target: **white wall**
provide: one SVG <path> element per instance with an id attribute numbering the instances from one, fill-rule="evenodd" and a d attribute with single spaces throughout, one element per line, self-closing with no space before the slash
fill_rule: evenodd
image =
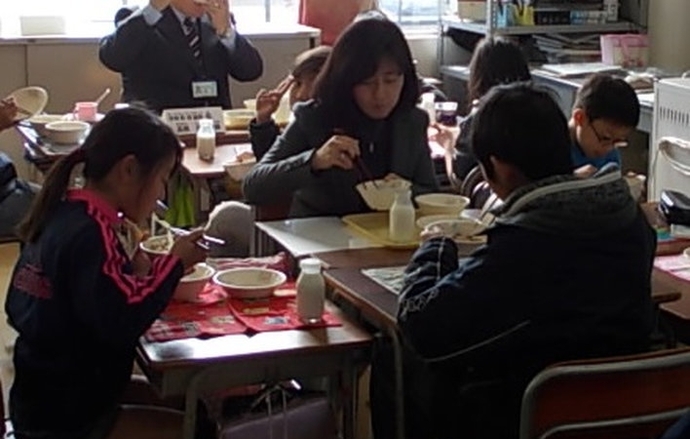
<path id="1" fill-rule="evenodd" d="M 649 4 L 648 19 L 648 30 L 651 46 L 650 63 L 655 66 L 673 71 L 681 72 L 690 69 L 690 13 L 690 0 L 651 0 Z"/>

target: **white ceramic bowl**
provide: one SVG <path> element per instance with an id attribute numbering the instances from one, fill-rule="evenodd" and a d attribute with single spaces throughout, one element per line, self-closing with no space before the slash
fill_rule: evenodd
<path id="1" fill-rule="evenodd" d="M 421 215 L 452 215 L 459 216 L 462 211 L 470 202 L 469 198 L 460 195 L 443 193 L 431 193 L 417 196 L 415 200 L 418 206 Z"/>
<path id="2" fill-rule="evenodd" d="M 225 128 L 230 129 L 238 129 L 243 130 L 248 128 L 251 121 L 255 116 L 254 111 L 246 109 L 233 109 L 229 110 L 226 110 L 223 112 Z"/>
<path id="3" fill-rule="evenodd" d="M 155 235 L 157 236 L 152 236 L 143 241 L 139 245 L 140 249 L 151 256 L 157 256 L 164 255 L 168 254 L 173 244 L 168 235 Z"/>
<path id="4" fill-rule="evenodd" d="M 266 268 L 249 267 L 245 268 L 236 268 L 219 271 L 212 277 L 215 284 L 222 286 L 231 297 L 243 299 L 264 298 L 271 296 L 276 288 L 284 283 L 287 278 L 285 274 L 279 271 Z"/>
<path id="5" fill-rule="evenodd" d="M 247 109 L 252 111 L 253 113 L 256 109 L 256 104 L 257 100 L 255 99 L 247 99 L 243 101 L 243 103 L 246 108 Z"/>
<path id="6" fill-rule="evenodd" d="M 421 229 L 425 229 L 429 224 L 441 221 L 451 221 L 461 219 L 456 215 L 429 215 L 425 216 L 422 216 L 417 219 L 416 223 L 417 227 Z"/>
<path id="7" fill-rule="evenodd" d="M 45 124 L 46 137 L 53 143 L 58 144 L 71 145 L 78 144 L 83 138 L 90 127 L 88 123 L 80 121 L 58 121 Z"/>
<path id="8" fill-rule="evenodd" d="M 395 199 L 396 192 L 410 187 L 412 183 L 403 179 L 394 179 L 384 180 L 380 180 L 368 181 L 357 184 L 356 189 L 370 208 L 374 210 L 385 211 L 390 209 Z"/>
<path id="9" fill-rule="evenodd" d="M 48 92 L 42 87 L 31 86 L 16 90 L 6 97 L 5 99 L 12 98 L 18 107 L 29 113 L 27 114 L 24 112 L 18 112 L 14 119 L 16 121 L 23 120 L 41 113 L 44 109 L 48 101 Z"/>
<path id="10" fill-rule="evenodd" d="M 454 238 L 463 238 L 473 236 L 485 230 L 486 226 L 477 220 L 466 218 L 458 218 L 460 219 L 442 220 L 429 223 L 426 227 L 430 228 L 437 227 L 441 229 L 444 235 Z"/>
<path id="11" fill-rule="evenodd" d="M 63 115 L 39 114 L 27 119 L 31 126 L 36 131 L 39 136 L 43 137 L 47 137 L 48 133 L 45 126 L 49 123 L 66 120 Z"/>
<path id="12" fill-rule="evenodd" d="M 196 302 L 199 295 L 208 281 L 212 278 L 216 271 L 210 266 L 204 263 L 197 263 L 194 267 L 194 271 L 182 277 L 174 293 L 173 298 L 180 301 Z"/>

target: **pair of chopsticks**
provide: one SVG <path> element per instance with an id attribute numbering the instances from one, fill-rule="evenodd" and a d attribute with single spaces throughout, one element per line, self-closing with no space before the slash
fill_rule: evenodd
<path id="1" fill-rule="evenodd" d="M 195 244 L 204 249 L 209 250 L 209 244 L 221 245 L 225 245 L 225 241 L 219 238 L 203 234 L 201 239 L 197 240 Z M 157 222 L 170 233 L 177 236 L 185 236 L 190 234 L 191 232 L 187 230 L 172 226 L 165 219 L 157 218 L 156 221 Z M 157 205 L 160 210 L 164 211 L 168 211 L 168 206 L 160 200 L 157 200 Z"/>
<path id="2" fill-rule="evenodd" d="M 363 160 L 360 156 L 355 157 L 353 161 L 355 169 L 359 176 L 360 181 L 361 181 L 366 185 L 367 182 L 371 182 L 376 189 L 380 189 L 373 175 Z M 345 130 L 341 128 L 334 129 L 334 134 L 339 135 L 343 135 L 355 138 L 355 136 L 348 135 Z"/>
<path id="3" fill-rule="evenodd" d="M 360 179 L 363 180 L 365 185 L 368 181 L 375 187 L 373 188 L 379 189 L 379 186 L 373 176 L 371 172 L 365 163 L 359 155 L 354 161 L 355 167 L 360 176 Z"/>

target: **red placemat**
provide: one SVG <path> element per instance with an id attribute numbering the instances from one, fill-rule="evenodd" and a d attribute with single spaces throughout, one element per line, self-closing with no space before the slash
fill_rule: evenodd
<path id="1" fill-rule="evenodd" d="M 307 324 L 302 321 L 297 314 L 294 284 L 288 284 L 276 291 L 275 296 L 264 299 L 228 299 L 229 306 L 236 318 L 254 332 L 259 332 L 294 329 L 305 329 L 343 325 L 335 315 L 325 310 L 321 320 L 314 324 Z"/>
<path id="2" fill-rule="evenodd" d="M 195 303 L 172 301 L 161 315 L 152 325 L 145 334 L 146 339 L 150 341 L 166 341 L 187 338 L 220 336 L 247 332 L 247 327 L 233 316 L 228 306 L 225 292 L 219 287 L 209 282 L 200 295 L 199 300 Z"/>
<path id="3" fill-rule="evenodd" d="M 685 257 L 682 253 L 681 255 L 661 256 L 657 256 L 654 261 L 654 267 L 679 279 L 686 281 L 690 281 L 690 258 Z"/>

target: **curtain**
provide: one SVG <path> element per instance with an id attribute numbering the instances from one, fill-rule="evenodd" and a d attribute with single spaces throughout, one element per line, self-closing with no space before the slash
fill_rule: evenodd
<path id="1" fill-rule="evenodd" d="M 340 34 L 355 17 L 359 12 L 368 10 L 376 7 L 376 0 L 300 0 L 298 16 L 300 24 L 315 27 L 321 29 L 321 43 L 325 45 L 332 45 Z"/>

